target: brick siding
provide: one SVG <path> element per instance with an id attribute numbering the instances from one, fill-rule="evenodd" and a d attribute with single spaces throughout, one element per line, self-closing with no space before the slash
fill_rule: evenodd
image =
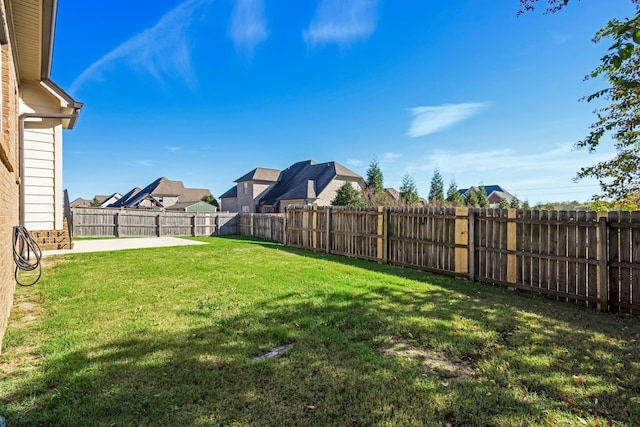
<path id="1" fill-rule="evenodd" d="M 3 154 L 0 158 L 0 349 L 7 326 L 15 288 L 14 271 L 15 265 L 13 260 L 12 245 L 13 227 L 19 224 L 19 182 L 18 111 L 18 86 L 16 80 L 16 72 L 9 44 L 0 46 L 0 56 L 2 64 L 0 71 L 1 85 L 1 106 L 2 116 L 1 120 L 0 143 Z M 0 21 L 0 25 L 6 26 L 6 23 Z"/>

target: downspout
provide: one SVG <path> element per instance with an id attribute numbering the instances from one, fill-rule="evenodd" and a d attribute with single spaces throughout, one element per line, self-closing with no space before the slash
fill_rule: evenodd
<path id="1" fill-rule="evenodd" d="M 25 224 L 25 195 L 24 176 L 25 172 L 24 157 L 24 138 L 25 120 L 29 118 L 52 119 L 68 119 L 73 120 L 78 118 L 79 114 L 79 110 L 77 110 L 73 113 L 68 114 L 56 113 L 24 113 L 19 116 L 19 145 L 20 189 L 19 216 L 19 225 L 24 226 Z"/>

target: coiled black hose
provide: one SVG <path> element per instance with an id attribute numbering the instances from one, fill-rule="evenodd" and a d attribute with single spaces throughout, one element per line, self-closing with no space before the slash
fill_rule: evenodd
<path id="1" fill-rule="evenodd" d="M 38 244 L 29 234 L 24 226 L 15 226 L 13 229 L 13 251 L 14 261 L 16 265 L 15 272 L 15 279 L 18 284 L 22 286 L 31 286 L 38 282 L 42 274 L 41 255 L 41 250 Z M 34 281 L 30 283 L 22 283 L 19 279 L 19 271 L 33 271 L 39 269 L 38 275 Z M 35 259 L 34 262 L 31 262 L 32 254 Z"/>

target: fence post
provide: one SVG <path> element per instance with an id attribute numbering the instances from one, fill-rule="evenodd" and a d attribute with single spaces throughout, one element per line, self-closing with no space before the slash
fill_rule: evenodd
<path id="1" fill-rule="evenodd" d="M 598 269 L 598 309 L 602 311 L 608 311 L 609 287 L 608 262 L 608 257 L 609 253 L 608 249 L 607 222 L 607 216 L 599 214 L 598 225 L 597 245 Z"/>
<path id="2" fill-rule="evenodd" d="M 468 275 L 470 281 L 475 282 L 475 222 L 476 212 L 474 208 L 469 209 L 468 228 Z"/>
<path id="3" fill-rule="evenodd" d="M 455 221 L 454 225 L 455 231 L 455 237 L 454 241 L 455 245 L 454 251 L 455 273 L 469 273 L 469 235 L 468 237 L 470 219 L 469 212 L 469 208 L 463 207 L 455 208 Z"/>
<path id="4" fill-rule="evenodd" d="M 317 215 L 317 205 L 312 206 L 312 249 L 315 250 L 317 249 L 317 236 L 318 232 Z"/>
<path id="5" fill-rule="evenodd" d="M 377 212 L 378 212 L 377 217 L 377 254 L 378 262 L 381 263 L 386 261 L 385 252 L 385 241 L 384 237 L 386 233 L 385 232 L 385 220 L 384 207 L 378 205 Z"/>
<path id="6" fill-rule="evenodd" d="M 248 215 L 250 215 L 250 222 L 249 231 L 249 235 L 253 237 L 254 235 L 254 218 L 253 213 L 252 213 Z"/>
<path id="7" fill-rule="evenodd" d="M 331 253 L 331 242 L 332 214 L 332 208 L 327 206 L 326 211 L 326 251 L 327 253 Z"/>
<path id="8" fill-rule="evenodd" d="M 517 225 L 515 221 L 516 217 L 516 209 L 511 208 L 507 210 L 507 216 L 508 220 L 507 225 L 507 281 L 515 285 L 517 277 L 516 271 L 517 271 L 516 259 L 517 241 Z"/>
<path id="9" fill-rule="evenodd" d="M 157 216 L 156 217 L 157 236 L 157 237 L 161 237 L 162 236 L 161 225 L 161 212 L 158 212 Z"/>
<path id="10" fill-rule="evenodd" d="M 115 213 L 117 214 L 113 220 L 114 224 L 113 225 L 114 230 L 113 230 L 116 237 L 120 237 L 120 213 L 119 211 Z"/>
<path id="11" fill-rule="evenodd" d="M 197 213 L 196 213 L 192 215 L 192 233 L 191 233 L 194 238 L 197 234 L 196 233 L 196 219 Z"/>

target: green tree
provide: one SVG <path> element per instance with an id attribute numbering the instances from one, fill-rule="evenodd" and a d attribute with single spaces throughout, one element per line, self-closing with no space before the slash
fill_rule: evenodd
<path id="1" fill-rule="evenodd" d="M 501 209 L 506 209 L 510 207 L 509 202 L 505 199 L 501 199 L 498 207 Z"/>
<path id="2" fill-rule="evenodd" d="M 519 209 L 520 207 L 520 202 L 518 198 L 514 196 L 510 202 L 509 207 L 512 208 Z"/>
<path id="3" fill-rule="evenodd" d="M 406 174 L 403 177 L 402 183 L 400 189 L 399 188 L 400 195 L 404 203 L 408 205 L 415 205 L 420 201 L 418 193 L 417 187 L 413 178 L 410 175 Z"/>
<path id="4" fill-rule="evenodd" d="M 92 207 L 101 207 L 101 202 L 95 197 L 94 197 L 91 202 L 90 205 Z"/>
<path id="5" fill-rule="evenodd" d="M 209 194 L 210 195 L 204 195 L 201 199 L 201 201 L 203 201 L 219 208 L 219 206 L 218 202 L 214 196 Z"/>
<path id="6" fill-rule="evenodd" d="M 476 191 L 472 186 L 466 193 L 464 197 L 465 205 L 471 207 L 477 208 L 479 205 L 478 196 Z"/>
<path id="7" fill-rule="evenodd" d="M 358 207 L 365 206 L 364 202 L 359 191 L 349 182 L 346 182 L 337 190 L 335 198 L 334 198 L 331 203 L 334 206 L 354 206 Z"/>
<path id="8" fill-rule="evenodd" d="M 366 181 L 366 187 L 375 191 L 376 192 L 384 192 L 383 175 L 378 162 L 375 158 L 370 162 L 368 169 L 366 173 L 367 178 Z"/>
<path id="9" fill-rule="evenodd" d="M 463 206 L 465 203 L 464 197 L 460 193 L 457 188 L 457 185 L 454 179 L 452 179 L 449 185 L 447 192 L 446 201 L 450 203 L 451 205 L 456 206 Z"/>
<path id="10" fill-rule="evenodd" d="M 486 188 L 482 184 L 476 191 L 478 199 L 478 204 L 480 208 L 488 208 L 490 207 L 490 203 L 488 199 Z"/>
<path id="11" fill-rule="evenodd" d="M 438 168 L 436 168 L 433 176 L 431 182 L 429 195 L 428 199 L 429 203 L 440 204 L 445 200 L 444 191 L 444 182 L 442 177 Z"/>
<path id="12" fill-rule="evenodd" d="M 607 101 L 604 107 L 597 109 L 597 120 L 591 125 L 591 129 L 586 138 L 576 143 L 576 147 L 595 151 L 605 136 L 609 136 L 613 139 L 617 154 L 611 159 L 603 161 L 591 166 L 582 168 L 576 175 L 576 180 L 589 177 L 595 178 L 599 181 L 602 197 L 621 200 L 640 193 L 640 0 L 630 0 L 636 7 L 636 15 L 622 20 L 612 19 L 593 37 L 596 43 L 608 38 L 613 42 L 608 51 L 601 59 L 600 65 L 591 72 L 588 78 L 604 77 L 610 86 L 585 98 L 587 102 L 601 98 Z M 568 4 L 570 0 L 545 0 L 548 4 L 547 13 L 557 12 Z M 521 7 L 519 14 L 533 9 L 540 0 L 520 0 Z"/>

